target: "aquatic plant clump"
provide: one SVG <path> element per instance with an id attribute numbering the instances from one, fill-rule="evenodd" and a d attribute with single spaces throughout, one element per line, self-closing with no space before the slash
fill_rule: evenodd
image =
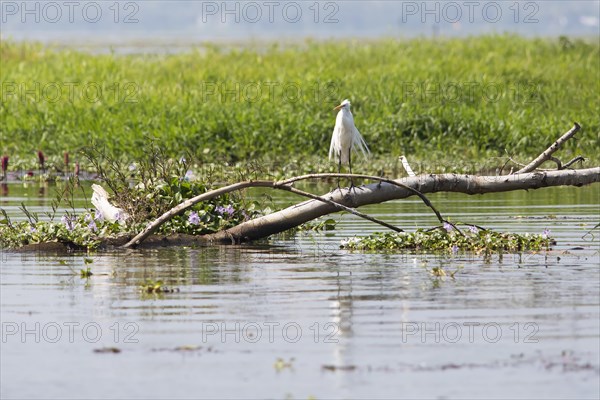
<path id="1" fill-rule="evenodd" d="M 80 215 L 65 215 L 58 221 L 30 221 L 12 222 L 6 218 L 0 220 L 0 248 L 17 248 L 32 244 L 59 242 L 90 250 L 98 248 L 103 240 L 125 236 L 129 236 L 143 229 L 145 225 L 141 223 L 129 225 L 122 224 L 118 221 L 112 222 L 105 220 L 96 213 L 95 218 L 90 212 Z M 159 234 L 171 234 L 180 233 L 196 235 L 211 233 L 233 226 L 244 220 L 249 213 L 244 210 L 235 210 L 230 203 L 229 207 L 234 210 L 231 214 L 220 215 L 218 211 L 211 212 L 205 209 L 190 211 L 181 216 L 177 216 L 161 227 Z M 208 208 L 216 208 L 213 204 Z"/>
<path id="2" fill-rule="evenodd" d="M 106 240 L 123 236 L 132 236 L 144 229 L 148 221 L 156 218 L 180 202 L 208 191 L 209 187 L 199 182 L 192 182 L 175 177 L 166 181 L 160 179 L 127 188 L 127 197 L 119 192 L 114 198 L 119 200 L 118 205 L 126 209 L 130 217 L 126 220 L 117 220 L 113 222 L 106 220 L 98 210 L 77 215 L 74 211 L 57 218 L 52 214 L 47 214 L 47 220 L 41 220 L 37 213 L 32 213 L 23 208 L 28 220 L 19 222 L 12 222 L 6 213 L 1 209 L 0 226 L 0 246 L 4 248 L 17 248 L 32 244 L 58 242 L 90 250 L 97 248 Z M 176 216 L 161 226 L 157 233 L 166 235 L 179 234 L 201 235 L 212 233 L 235 226 L 242 222 L 260 215 L 266 211 L 258 210 L 256 202 L 245 201 L 241 196 L 227 194 L 212 200 L 196 204 L 185 212 Z M 120 190 L 124 187 L 117 184 Z"/>
<path id="3" fill-rule="evenodd" d="M 59 222 L 53 221 L 42 221 L 36 220 L 17 222 L 12 222 L 6 217 L 0 221 L 0 246 L 7 248 L 16 248 L 31 244 L 55 242 L 69 243 L 89 249 L 97 247 L 100 243 L 99 238 L 107 238 L 117 236 L 121 230 L 121 228 L 118 222 L 112 223 L 98 219 L 94 219 L 89 213 L 81 216 L 67 215 L 63 216 Z"/>
<path id="4" fill-rule="evenodd" d="M 527 233 L 523 234 L 499 232 L 471 227 L 466 232 L 458 231 L 445 226 L 444 228 L 429 230 L 418 229 L 414 232 L 394 232 L 378 233 L 360 238 L 354 237 L 342 241 L 340 248 L 352 250 L 375 251 L 397 251 L 404 250 L 427 251 L 435 251 L 453 253 L 460 251 L 471 251 L 476 253 L 534 251 L 547 249 L 556 242 L 551 238 L 548 229 L 541 234 L 533 234 Z"/>

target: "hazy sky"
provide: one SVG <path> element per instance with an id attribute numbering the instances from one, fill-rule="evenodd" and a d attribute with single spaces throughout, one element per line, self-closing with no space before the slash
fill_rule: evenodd
<path id="1" fill-rule="evenodd" d="M 525 35 L 575 35 L 600 36 L 600 0 L 524 1 L 326 1 L 134 1 L 0 1 L 1 35 L 5 38 L 81 43 L 87 41 L 109 42 L 114 43 L 135 41 L 180 41 L 184 42 L 259 39 L 295 39 L 307 37 L 321 38 L 390 36 L 397 37 L 410 37 L 420 35 L 460 36 L 494 32 L 513 32 Z"/>

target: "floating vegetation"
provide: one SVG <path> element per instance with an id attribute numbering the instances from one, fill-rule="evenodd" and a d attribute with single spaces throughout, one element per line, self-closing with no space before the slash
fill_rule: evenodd
<path id="1" fill-rule="evenodd" d="M 5 211 L 0 208 L 0 247 L 17 248 L 32 244 L 56 242 L 67 244 L 77 249 L 90 250 L 98 248 L 103 241 L 124 236 L 132 236 L 142 230 L 146 224 L 182 202 L 213 189 L 213 184 L 197 181 L 189 173 L 187 162 L 184 158 L 177 160 L 170 159 L 156 146 L 149 146 L 149 158 L 137 160 L 132 169 L 94 148 L 89 148 L 86 157 L 96 166 L 105 183 L 114 192 L 114 203 L 132 217 L 124 221 L 108 221 L 97 209 L 77 215 L 72 200 L 75 192 L 81 188 L 75 179 L 68 180 L 52 202 L 52 211 L 39 215 L 22 205 L 21 209 L 28 221 L 12 222 Z M 198 203 L 180 215 L 174 217 L 162 225 L 156 233 L 165 235 L 178 234 L 203 235 L 226 229 L 267 212 L 259 207 L 259 202 L 247 201 L 239 194 L 228 193 L 207 201 Z M 66 203 L 71 210 L 60 216 L 56 211 Z M 90 197 L 84 191 L 83 196 Z"/>
<path id="2" fill-rule="evenodd" d="M 276 372 L 280 372 L 286 369 L 290 369 L 293 370 L 293 364 L 295 360 L 293 357 L 286 361 L 282 358 L 278 357 L 273 365 L 276 371 Z"/>
<path id="3" fill-rule="evenodd" d="M 80 277 L 83 278 L 90 278 L 93 274 L 90 268 L 88 266 L 88 268 L 80 270 Z"/>
<path id="4" fill-rule="evenodd" d="M 339 371 L 350 372 L 356 370 L 357 367 L 354 365 L 345 365 L 341 366 L 331 365 L 322 365 L 322 369 L 325 370 L 335 372 L 335 371 Z"/>
<path id="5" fill-rule="evenodd" d="M 53 242 L 69 243 L 81 248 L 89 250 L 97 247 L 101 244 L 101 239 L 115 237 L 125 232 L 118 222 L 112 223 L 95 219 L 89 212 L 78 216 L 68 215 L 63 216 L 60 221 L 45 221 L 35 220 L 16 222 L 11 222 L 8 218 L 0 219 L 0 246 L 7 248 L 18 248 L 26 245 Z"/>
<path id="6" fill-rule="evenodd" d="M 97 353 L 101 353 L 116 354 L 121 353 L 121 349 L 120 349 L 116 347 L 104 347 L 102 348 L 94 349 L 94 352 Z"/>
<path id="7" fill-rule="evenodd" d="M 350 238 L 342 241 L 341 248 L 353 250 L 374 251 L 398 251 L 403 250 L 426 251 L 434 251 L 452 253 L 460 251 L 467 251 L 479 253 L 502 252 L 537 251 L 547 249 L 556 242 L 549 235 L 549 230 L 545 230 L 543 234 L 534 234 L 528 233 L 522 234 L 497 232 L 485 229 L 480 229 L 472 226 L 464 232 L 456 230 L 452 227 L 448 227 L 429 230 L 418 229 L 414 232 L 392 232 L 378 233 L 360 238 Z M 432 271 L 432 275 L 437 276 L 445 275 L 445 271 Z"/>
<path id="8" fill-rule="evenodd" d="M 148 280 L 140 286 L 140 292 L 147 294 L 157 294 L 172 293 L 176 293 L 181 290 L 178 288 L 173 288 L 165 286 L 161 280 L 153 281 L 155 280 Z"/>
<path id="9" fill-rule="evenodd" d="M 446 277 L 447 275 L 446 271 L 441 267 L 434 267 L 430 270 L 430 274 L 435 277 L 440 278 Z"/>
<path id="10" fill-rule="evenodd" d="M 209 353 L 216 352 L 212 346 L 205 347 L 198 345 L 186 344 L 188 345 L 183 345 L 171 348 L 172 347 L 166 348 L 155 348 L 151 350 L 154 352 L 172 352 L 189 353 L 204 352 Z"/>

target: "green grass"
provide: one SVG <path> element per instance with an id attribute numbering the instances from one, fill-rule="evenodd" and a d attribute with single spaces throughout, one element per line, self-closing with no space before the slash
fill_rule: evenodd
<path id="1" fill-rule="evenodd" d="M 99 55 L 7 41 L 0 43 L 2 94 L 0 113 L 1 151 L 11 156 L 11 166 L 35 164 L 37 149 L 60 161 L 65 150 L 73 154 L 92 142 L 106 146 L 107 152 L 129 159 L 143 157 L 148 136 L 154 138 L 175 158 L 190 152 L 201 162 L 230 163 L 256 161 L 276 163 L 275 170 L 297 162 L 302 170 L 334 170 L 335 164 L 325 164 L 335 115 L 331 107 L 350 97 L 356 122 L 375 155 L 373 162 L 358 164 L 362 173 L 393 165 L 402 153 L 429 171 L 453 170 L 458 165 L 502 165 L 506 149 L 522 161 L 539 153 L 577 121 L 584 126 L 577 139 L 569 142 L 559 155 L 565 161 L 578 154 L 591 158 L 587 165 L 598 164 L 600 121 L 600 58 L 598 42 L 563 38 L 549 39 L 526 39 L 512 34 L 455 39 L 431 39 L 315 42 L 220 47 L 209 44 L 177 55 Z M 234 90 L 234 95 L 218 88 Z"/>

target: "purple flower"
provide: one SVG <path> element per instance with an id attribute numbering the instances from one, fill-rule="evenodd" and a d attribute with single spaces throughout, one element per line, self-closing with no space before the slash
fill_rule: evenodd
<path id="1" fill-rule="evenodd" d="M 445 222 L 443 223 L 443 227 L 447 232 L 451 232 L 453 229 L 452 225 L 447 222 Z"/>
<path id="2" fill-rule="evenodd" d="M 224 210 L 224 212 L 230 215 L 230 216 L 234 214 L 235 211 L 232 205 L 231 204 L 227 206 Z"/>
<path id="3" fill-rule="evenodd" d="M 216 206 L 215 209 L 216 212 L 221 215 L 226 214 L 227 214 L 230 216 L 234 214 L 235 210 L 231 204 L 225 207 L 221 206 Z"/>
<path id="4" fill-rule="evenodd" d="M 37 230 L 34 226 L 30 226 L 30 233 L 33 233 L 37 231 Z"/>
<path id="5" fill-rule="evenodd" d="M 99 222 L 103 222 L 104 221 L 104 217 L 102 213 L 97 209 L 95 211 L 94 219 Z"/>
<path id="6" fill-rule="evenodd" d="M 479 232 L 478 228 L 474 226 L 469 226 L 469 229 L 471 233 L 476 234 Z"/>
<path id="7" fill-rule="evenodd" d="M 197 212 L 192 211 L 189 216 L 188 218 L 188 222 L 193 225 L 199 225 L 200 223 L 200 219 L 197 213 Z"/>
<path id="8" fill-rule="evenodd" d="M 86 214 L 84 219 L 88 224 L 88 228 L 93 232 L 95 232 L 97 230 L 97 226 L 91 214 Z"/>
<path id="9" fill-rule="evenodd" d="M 73 222 L 71 218 L 69 216 L 65 215 L 61 218 L 61 222 L 66 226 L 67 230 L 72 231 L 74 228 Z"/>
<path id="10" fill-rule="evenodd" d="M 89 222 L 88 227 L 92 232 L 96 232 L 97 228 L 97 227 L 94 221 L 93 220 Z"/>
<path id="11" fill-rule="evenodd" d="M 551 231 L 547 228 L 545 228 L 542 234 L 542 238 L 547 239 L 550 235 Z"/>
<path id="12" fill-rule="evenodd" d="M 183 179 L 183 180 L 188 181 L 194 180 L 193 179 L 193 172 L 191 170 L 187 170 L 187 171 Z"/>
<path id="13" fill-rule="evenodd" d="M 453 254 L 456 254 L 457 253 L 459 248 L 458 247 L 456 244 L 454 245 L 453 245 L 451 249 Z"/>

